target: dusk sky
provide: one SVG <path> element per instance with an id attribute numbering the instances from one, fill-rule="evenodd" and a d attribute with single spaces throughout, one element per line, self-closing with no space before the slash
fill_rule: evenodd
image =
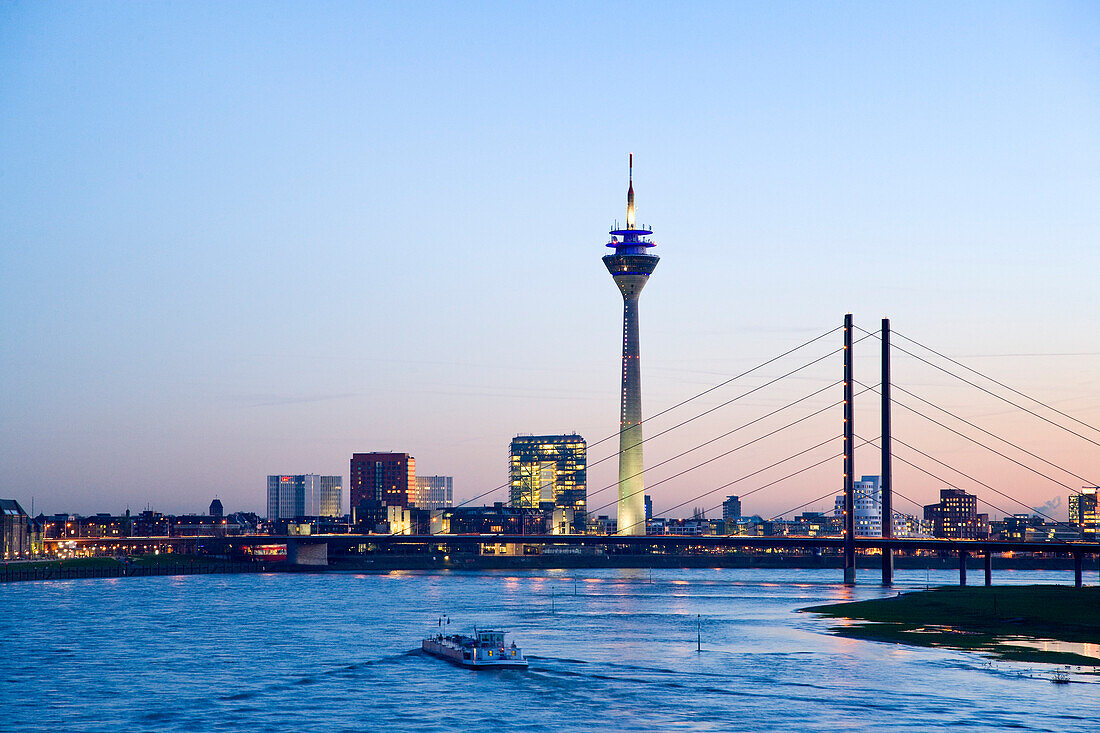
<path id="1" fill-rule="evenodd" d="M 4 2 L 0 9 L 0 494 L 38 512 L 204 511 L 216 494 L 228 510 L 264 511 L 267 473 L 346 474 L 353 451 L 396 450 L 415 455 L 418 473 L 453 475 L 457 501 L 506 483 L 508 442 L 515 434 L 577 432 L 593 443 L 618 432 L 622 299 L 600 260 L 611 224 L 624 218 L 628 152 L 634 152 L 638 222 L 652 225 L 661 261 L 641 300 L 643 412 L 652 415 L 841 324 L 846 311 L 870 332 L 888 315 L 895 329 L 1094 426 L 1100 426 L 1100 4 L 1082 3 L 440 3 Z M 1074 437 L 899 353 L 893 365 L 897 384 L 1044 457 L 1059 469 L 996 445 L 1056 480 L 1040 477 L 899 409 L 894 435 L 976 478 L 1065 520 L 1068 488 L 1100 482 L 1100 432 L 1032 407 L 1086 437 Z M 840 441 L 728 488 L 724 484 L 841 433 L 840 408 L 652 489 L 656 513 L 708 509 L 839 451 Z M 834 356 L 792 378 L 645 444 L 646 464 L 656 464 L 841 378 L 841 358 Z M 745 513 L 775 516 L 841 488 L 839 459 L 744 499 Z M 645 425 L 651 435 L 841 346 L 841 332 Z M 799 406 L 646 474 L 648 485 L 841 399 L 839 385 Z M 946 482 L 898 465 L 896 489 L 918 503 L 932 503 Z M 922 466 L 979 496 L 979 509 L 995 515 L 1024 509 L 925 459 Z M 589 469 L 590 508 L 612 503 L 617 466 L 613 457 Z M 858 343 L 857 380 L 878 383 L 878 341 Z M 877 394 L 858 400 L 857 434 L 878 438 Z M 857 453 L 857 474 L 878 474 L 878 456 L 870 446 Z M 590 448 L 593 463 L 618 449 L 612 439 Z M 895 498 L 895 509 L 919 514 L 918 505 Z M 832 510 L 831 497 L 804 508 Z"/>

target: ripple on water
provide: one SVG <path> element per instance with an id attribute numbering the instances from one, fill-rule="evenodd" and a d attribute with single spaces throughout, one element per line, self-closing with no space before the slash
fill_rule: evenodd
<path id="1" fill-rule="evenodd" d="M 329 731 L 406 730 L 441 732 L 500 727 L 537 731 L 768 730 L 780 731 L 932 729 L 1094 731 L 1093 718 L 1072 712 L 1096 709 L 1100 685 L 1053 686 L 1034 665 L 1002 663 L 951 650 L 913 649 L 901 653 L 890 645 L 839 639 L 824 632 L 828 623 L 793 612 L 798 608 L 848 597 L 863 599 L 887 593 L 872 583 L 847 589 L 835 583 L 834 571 L 705 570 L 585 571 L 578 583 L 565 573 L 444 573 L 193 576 L 180 583 L 166 578 L 120 579 L 120 583 L 78 582 L 27 583 L 0 585 L 0 640 L 25 654 L 0 654 L 0 693 L 7 729 L 132 730 L 168 731 L 325 729 Z M 531 671 L 472 672 L 426 657 L 415 646 L 445 612 L 453 619 L 453 631 L 475 625 L 504 627 L 530 655 Z M 1014 575 L 1014 582 L 1042 582 L 1050 574 Z M 703 651 L 695 652 L 700 628 Z M 924 586 L 925 572 L 911 584 Z"/>

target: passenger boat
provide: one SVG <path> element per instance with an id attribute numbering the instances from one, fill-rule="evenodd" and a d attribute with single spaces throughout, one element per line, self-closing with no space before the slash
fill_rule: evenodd
<path id="1" fill-rule="evenodd" d="M 444 659 L 454 664 L 471 669 L 528 668 L 528 662 L 514 642 L 509 646 L 505 646 L 505 632 L 490 630 L 476 631 L 474 636 L 437 634 L 422 641 L 422 650 L 428 654 Z"/>

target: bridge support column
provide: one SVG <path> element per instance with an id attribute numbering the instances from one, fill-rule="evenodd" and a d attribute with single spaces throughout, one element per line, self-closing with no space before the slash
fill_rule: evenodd
<path id="1" fill-rule="evenodd" d="M 852 314 L 846 314 L 844 321 L 844 377 L 843 381 L 844 393 L 843 411 L 844 471 L 844 539 L 843 552 L 844 584 L 854 584 L 856 576 L 855 557 L 854 480 L 855 469 L 854 464 L 854 400 L 852 339 L 853 335 Z"/>
<path id="2" fill-rule="evenodd" d="M 1083 554 L 1079 552 L 1073 553 L 1074 559 L 1075 588 L 1081 588 L 1083 585 Z"/>
<path id="3" fill-rule="evenodd" d="M 881 517 L 882 537 L 887 540 L 893 539 L 892 480 L 891 403 L 890 388 L 891 384 L 890 355 L 890 322 L 888 318 L 883 318 L 881 324 L 881 398 L 881 474 L 880 478 L 881 494 Z M 882 586 L 892 586 L 894 566 L 893 561 L 893 548 L 884 545 L 882 553 Z"/>
<path id="4" fill-rule="evenodd" d="M 306 566 L 328 566 L 328 542 L 317 542 L 309 543 L 291 539 L 287 544 L 287 563 Z"/>
<path id="5" fill-rule="evenodd" d="M 967 586 L 967 573 L 966 562 L 969 554 L 964 550 L 959 550 L 959 582 L 960 586 Z"/>
<path id="6" fill-rule="evenodd" d="M 992 585 L 992 552 L 988 549 L 984 551 L 984 561 L 985 583 L 987 587 Z"/>

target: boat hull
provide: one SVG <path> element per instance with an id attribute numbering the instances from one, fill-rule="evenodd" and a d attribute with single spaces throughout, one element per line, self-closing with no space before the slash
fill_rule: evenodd
<path id="1" fill-rule="evenodd" d="M 422 651 L 430 655 L 468 669 L 525 669 L 529 666 L 526 658 L 495 657 L 490 659 L 483 659 L 465 658 L 463 650 L 442 642 L 432 639 L 424 639 L 422 643 Z"/>

